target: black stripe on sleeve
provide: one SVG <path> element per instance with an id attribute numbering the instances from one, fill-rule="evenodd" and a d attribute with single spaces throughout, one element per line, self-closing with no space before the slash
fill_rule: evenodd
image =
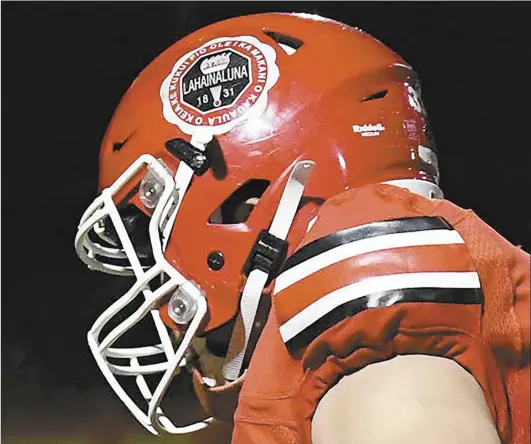
<path id="1" fill-rule="evenodd" d="M 346 229 L 317 239 L 306 245 L 294 253 L 285 263 L 279 274 L 313 257 L 338 246 L 368 238 L 390 234 L 441 229 L 453 229 L 447 221 L 440 217 L 411 217 L 371 223 Z"/>
<path id="2" fill-rule="evenodd" d="M 321 334 L 333 326 L 347 318 L 353 316 L 371 308 L 379 308 L 393 305 L 398 303 L 411 302 L 448 303 L 446 304 L 481 304 L 483 300 L 483 294 L 480 288 L 476 288 L 472 289 L 468 288 L 459 289 L 453 288 L 412 288 L 379 292 L 350 301 L 334 309 L 306 328 L 287 342 L 286 346 L 291 354 L 294 354 L 311 343 L 316 338 Z"/>

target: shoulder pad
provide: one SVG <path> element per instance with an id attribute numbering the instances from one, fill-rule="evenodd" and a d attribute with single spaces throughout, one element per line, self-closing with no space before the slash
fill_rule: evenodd
<path id="1" fill-rule="evenodd" d="M 330 213 L 327 202 L 320 211 L 317 221 L 307 234 L 301 245 L 288 259 L 275 281 L 273 301 L 280 328 L 281 336 L 289 351 L 293 353 L 308 345 L 319 335 L 336 324 L 365 310 L 409 302 L 468 304 L 480 304 L 482 300 L 480 281 L 462 237 L 444 218 L 434 215 L 420 215 L 418 210 L 404 209 L 395 212 L 397 217 L 360 224 L 356 221 L 366 219 L 371 210 L 360 208 L 356 212 L 365 213 L 358 217 L 350 211 L 340 216 L 335 208 Z M 326 227 L 336 227 L 344 224 L 348 227 L 326 233 Z"/>

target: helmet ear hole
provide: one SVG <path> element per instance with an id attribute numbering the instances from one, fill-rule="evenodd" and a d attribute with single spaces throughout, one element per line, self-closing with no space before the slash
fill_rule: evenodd
<path id="1" fill-rule="evenodd" d="M 259 197 L 252 197 L 237 205 L 234 209 L 234 220 L 238 223 L 245 222 L 248 218 L 254 209 L 259 200 Z"/>
<path id="2" fill-rule="evenodd" d="M 218 207 L 214 210 L 209 219 L 209 224 L 216 224 L 221 225 L 245 223 L 248 219 L 262 196 L 270 185 L 270 181 L 259 179 L 253 179 L 246 182 L 234 192 Z"/>

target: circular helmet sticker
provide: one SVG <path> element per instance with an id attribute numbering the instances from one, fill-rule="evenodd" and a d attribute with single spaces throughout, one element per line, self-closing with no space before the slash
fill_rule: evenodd
<path id="1" fill-rule="evenodd" d="M 160 94 L 163 106 L 163 115 L 167 121 L 178 126 L 186 134 L 193 135 L 200 127 L 202 131 L 206 129 L 214 135 L 222 134 L 228 132 L 244 119 L 262 113 L 266 108 L 268 91 L 274 86 L 280 76 L 276 61 L 276 53 L 273 48 L 250 36 L 216 38 L 180 58 L 162 84 Z"/>

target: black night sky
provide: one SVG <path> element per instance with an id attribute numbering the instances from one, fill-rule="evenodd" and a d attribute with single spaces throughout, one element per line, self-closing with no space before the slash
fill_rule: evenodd
<path id="1" fill-rule="evenodd" d="M 531 4 L 526 2 L 252 2 L 2 2 L 2 405 L 3 416 L 14 423 L 42 401 L 53 404 L 63 392 L 83 395 L 106 386 L 86 346 L 86 330 L 119 291 L 120 284 L 112 277 L 89 272 L 74 253 L 73 242 L 78 222 L 86 206 L 94 199 L 100 141 L 119 99 L 142 69 L 162 51 L 187 33 L 220 19 L 257 12 L 290 11 L 318 13 L 364 29 L 403 56 L 418 72 L 440 155 L 442 186 L 448 199 L 475 212 L 509 240 L 530 252 L 531 190 L 530 178 L 531 30 L 529 23 Z"/>

